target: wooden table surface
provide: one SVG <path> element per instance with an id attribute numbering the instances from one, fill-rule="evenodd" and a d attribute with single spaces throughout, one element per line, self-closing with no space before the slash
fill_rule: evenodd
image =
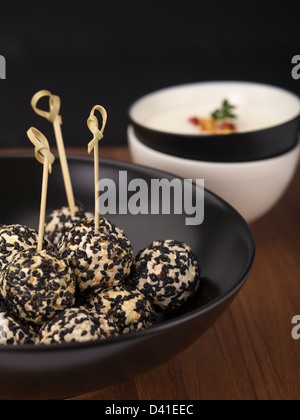
<path id="1" fill-rule="evenodd" d="M 247 283 L 235 301 L 214 326 L 192 346 L 169 362 L 133 380 L 116 387 L 75 398 L 75 400 L 183 400 L 226 399 L 274 400 L 300 399 L 300 340 L 296 341 L 292 337 L 292 318 L 296 315 L 300 315 L 300 226 L 299 222 L 300 206 L 300 167 L 291 185 L 280 203 L 266 216 L 251 226 L 256 241 L 257 253 L 255 265 Z M 130 161 L 130 156 L 126 147 L 116 148 L 101 148 L 100 156 Z M 81 154 L 83 150 L 69 149 L 71 153 Z"/>

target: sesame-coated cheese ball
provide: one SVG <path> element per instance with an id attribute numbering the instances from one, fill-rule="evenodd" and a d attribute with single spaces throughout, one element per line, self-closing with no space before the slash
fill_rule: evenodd
<path id="1" fill-rule="evenodd" d="M 13 225 L 0 225 L 0 271 L 3 271 L 6 267 L 14 258 L 18 253 L 23 251 L 29 248 L 36 247 L 38 243 L 37 232 L 27 227 L 22 225 L 15 224 Z"/>
<path id="2" fill-rule="evenodd" d="M 108 286 L 118 285 L 129 275 L 133 257 L 133 251 L 130 242 L 124 232 L 116 227 L 107 220 L 103 218 L 100 222 L 99 232 L 94 230 L 94 222 L 92 219 L 84 221 L 80 224 L 76 226 L 69 232 L 67 232 L 58 250 L 59 255 L 69 261 L 70 265 L 74 270 L 80 292 L 84 292 L 91 289 L 105 288 Z"/>
<path id="3" fill-rule="evenodd" d="M 125 286 L 120 287 L 115 287 L 99 292 L 87 300 L 86 306 L 100 316 L 104 316 L 117 325 L 119 329 L 120 333 L 127 333 L 131 331 L 138 331 L 152 326 L 156 320 L 156 314 L 151 304 L 140 291 L 136 289 L 134 290 Z"/>
<path id="4" fill-rule="evenodd" d="M 131 286 L 135 287 L 144 293 L 147 298 L 148 298 L 163 311 L 171 311 L 177 309 L 189 299 L 198 290 L 200 282 L 200 269 L 196 257 L 189 246 L 184 243 L 172 240 L 156 241 L 140 252 L 137 256 L 133 265 L 131 275 L 128 281 Z"/>
<path id="5" fill-rule="evenodd" d="M 10 313 L 7 310 L 4 306 L 0 304 L 0 345 L 15 345 L 34 344 L 35 340 L 35 333 L 32 327 L 30 327 Z"/>
<path id="6" fill-rule="evenodd" d="M 39 332 L 36 342 L 37 345 L 41 344 L 46 345 L 68 343 L 93 341 L 103 339 L 117 335 L 117 329 L 113 326 L 104 318 L 96 318 L 86 309 L 82 307 L 74 308 L 67 309 L 61 312 L 49 322 L 43 325 Z"/>
<path id="7" fill-rule="evenodd" d="M 64 235 L 73 228 L 74 224 L 78 224 L 81 220 L 91 218 L 94 216 L 90 213 L 86 213 L 82 207 L 75 207 L 75 215 L 71 214 L 69 207 L 63 207 L 63 208 L 53 211 L 48 218 L 46 222 L 45 231 L 45 237 L 48 241 L 50 245 L 55 249 L 61 241 Z"/>
<path id="8" fill-rule="evenodd" d="M 34 249 L 30 249 L 17 255 L 13 262 L 8 265 L 6 270 L 0 281 L 0 292 L 8 309 L 24 320 L 36 324 L 40 325 L 54 317 L 57 312 L 72 306 L 75 302 L 75 287 L 76 283 L 74 274 L 66 261 L 45 250 L 38 252 Z"/>

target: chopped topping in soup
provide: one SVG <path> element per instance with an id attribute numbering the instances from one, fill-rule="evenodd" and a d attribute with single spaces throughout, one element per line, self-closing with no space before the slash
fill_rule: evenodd
<path id="1" fill-rule="evenodd" d="M 218 134 L 227 134 L 237 132 L 237 128 L 235 123 L 233 122 L 237 117 L 234 113 L 235 106 L 230 104 L 226 98 L 222 103 L 221 108 L 216 110 L 210 114 L 210 118 L 205 118 L 193 117 L 189 118 L 189 123 L 199 126 L 201 133 Z"/>

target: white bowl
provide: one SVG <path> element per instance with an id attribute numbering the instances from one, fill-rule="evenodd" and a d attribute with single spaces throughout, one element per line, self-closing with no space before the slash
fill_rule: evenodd
<path id="1" fill-rule="evenodd" d="M 256 161 L 238 163 L 234 162 L 229 163 L 201 161 L 181 158 L 162 153 L 147 146 L 137 139 L 134 133 L 132 126 L 128 126 L 128 141 L 133 160 L 136 163 L 172 173 L 186 179 L 204 179 L 206 188 L 219 196 L 229 203 L 250 223 L 261 217 L 271 210 L 277 203 L 283 195 L 290 183 L 295 173 L 299 159 L 300 151 L 300 143 L 294 148 L 288 152 L 278 157 Z"/>
<path id="2" fill-rule="evenodd" d="M 289 151 L 297 145 L 300 119 L 300 98 L 296 95 L 283 89 L 274 86 L 251 82 L 223 81 L 210 81 L 169 87 L 149 94 L 137 100 L 129 109 L 129 117 L 137 138 L 147 146 L 166 154 L 183 158 L 212 162 L 247 162 L 279 156 Z M 190 123 L 190 118 L 209 118 L 211 114 L 226 98 L 235 108 L 237 132 L 220 135 L 201 132 L 199 126 Z"/>

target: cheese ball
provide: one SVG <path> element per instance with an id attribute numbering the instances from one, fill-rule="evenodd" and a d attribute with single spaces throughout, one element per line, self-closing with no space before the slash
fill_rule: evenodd
<path id="1" fill-rule="evenodd" d="M 8 311 L 4 306 L 0 304 L 0 345 L 15 345 L 34 344 L 35 340 L 35 333 L 32 327 L 26 324 L 8 312 Z"/>
<path id="2" fill-rule="evenodd" d="M 22 225 L 15 224 L 13 225 L 0 225 L 0 272 L 4 270 L 8 264 L 12 261 L 17 254 L 29 248 L 37 247 L 38 241 L 38 235 L 36 231 Z"/>
<path id="3" fill-rule="evenodd" d="M 36 324 L 40 325 L 54 317 L 57 312 L 74 305 L 75 299 L 75 289 L 76 283 L 74 274 L 66 261 L 45 250 L 38 252 L 34 249 L 30 249 L 17 255 L 13 261 L 9 264 L 0 281 L 0 292 L 8 309 L 24 320 Z"/>
<path id="4" fill-rule="evenodd" d="M 103 288 L 114 285 L 118 285 L 129 275 L 133 259 L 133 251 L 130 242 L 122 230 L 116 227 L 103 217 L 100 221 L 100 226 L 99 231 L 95 231 L 94 226 L 94 222 L 92 219 L 84 221 L 78 225 L 74 227 L 71 231 L 67 232 L 58 250 L 59 255 L 68 261 L 73 269 L 76 277 L 79 291 L 82 293 L 88 290 Z"/>
<path id="5" fill-rule="evenodd" d="M 151 304 L 139 290 L 133 290 L 125 286 L 120 287 L 116 286 L 99 292 L 87 300 L 86 305 L 88 309 L 95 312 L 99 316 L 104 316 L 118 326 L 120 333 L 127 333 L 131 331 L 138 331 L 152 326 L 156 320 L 156 314 Z"/>
<path id="6" fill-rule="evenodd" d="M 59 209 L 52 212 L 46 221 L 45 230 L 45 237 L 51 246 L 55 249 L 61 241 L 66 232 L 70 231 L 73 227 L 77 223 L 84 219 L 92 218 L 94 216 L 90 213 L 86 213 L 83 208 L 76 206 L 75 209 L 76 210 L 75 215 L 71 214 L 69 207 L 63 207 Z"/>
<path id="7" fill-rule="evenodd" d="M 42 326 L 39 332 L 36 342 L 37 345 L 41 344 L 45 345 L 56 344 L 93 341 L 103 339 L 117 335 L 117 329 L 112 325 L 104 317 L 100 318 L 96 318 L 86 309 L 82 307 L 74 308 L 67 309 L 61 312 L 49 322 Z"/>
<path id="8" fill-rule="evenodd" d="M 189 246 L 184 243 L 172 240 L 156 241 L 151 244 L 145 249 L 139 252 L 133 265 L 131 274 L 128 280 L 128 283 L 142 292 L 155 305 L 163 311 L 172 311 L 180 307 L 189 299 L 193 296 L 198 289 L 200 284 L 200 269 L 196 257 Z"/>

